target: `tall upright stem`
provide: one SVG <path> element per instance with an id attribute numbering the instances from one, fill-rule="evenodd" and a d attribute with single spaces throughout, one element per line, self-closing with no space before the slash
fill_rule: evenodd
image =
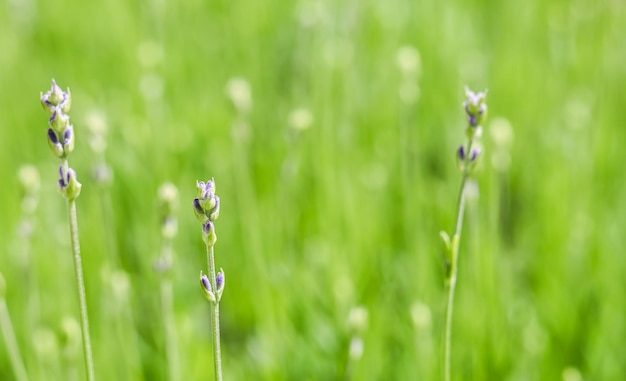
<path id="1" fill-rule="evenodd" d="M 213 340 L 214 359 L 215 381 L 222 381 L 221 353 L 220 342 L 219 311 L 219 302 L 217 299 L 212 303 L 211 318 L 211 325 Z M 217 295 L 216 274 L 214 258 L 214 249 L 212 245 L 206 245 L 209 276 L 209 280 L 212 289 Z"/>
<path id="2" fill-rule="evenodd" d="M 166 354 L 168 365 L 169 381 L 178 381 L 180 378 L 180 364 L 178 350 L 174 310 L 173 285 L 168 271 L 162 277 L 160 288 L 161 294 L 161 302 L 163 321 L 164 321 Z M 162 258 L 163 262 L 168 269 L 171 269 L 173 258 L 171 239 L 166 238 L 163 245 L 163 254 Z"/>
<path id="3" fill-rule="evenodd" d="M 463 165 L 461 183 L 456 206 L 457 216 L 455 226 L 455 231 L 451 242 L 450 271 L 446 316 L 444 353 L 444 381 L 451 381 L 451 346 L 452 324 L 454 298 L 457 278 L 459 241 L 461 236 L 465 206 L 465 188 L 469 174 L 470 157 L 473 142 L 471 138 L 468 143 L 467 152 Z"/>
<path id="4" fill-rule="evenodd" d="M 76 207 L 75 200 L 68 200 L 67 203 L 71 240 L 76 280 L 79 298 L 81 321 L 82 338 L 83 346 L 84 358 L 87 376 L 88 381 L 95 381 L 94 366 L 91 347 L 88 318 L 86 295 L 85 289 L 79 240 Z M 67 165 L 66 160 L 64 165 Z"/>
<path id="5" fill-rule="evenodd" d="M 0 328 L 4 336 L 11 364 L 16 381 L 27 381 L 28 378 L 25 367 L 20 355 L 18 345 L 10 318 L 5 298 L 0 296 Z"/>

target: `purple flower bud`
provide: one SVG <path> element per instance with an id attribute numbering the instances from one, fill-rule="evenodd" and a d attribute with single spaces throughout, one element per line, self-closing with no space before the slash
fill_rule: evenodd
<path id="1" fill-rule="evenodd" d="M 478 156 L 479 155 L 481 151 L 480 148 L 473 148 L 471 153 L 470 156 L 470 161 L 475 161 Z"/>
<path id="2" fill-rule="evenodd" d="M 223 269 L 220 269 L 220 270 L 216 276 L 215 280 L 216 284 L 216 295 L 217 301 L 218 303 L 221 299 L 222 294 L 224 290 L 225 282 L 225 277 Z"/>
<path id="3" fill-rule="evenodd" d="M 477 126 L 477 120 L 476 116 L 472 114 L 468 114 L 468 124 L 469 122 L 470 126 L 475 127 Z"/>
<path id="4" fill-rule="evenodd" d="M 222 271 L 220 271 L 216 276 L 216 286 L 218 290 L 222 289 L 222 288 L 224 285 L 224 275 Z"/>
<path id="5" fill-rule="evenodd" d="M 200 275 L 200 284 L 205 295 L 205 296 L 210 302 L 215 303 L 216 301 L 215 294 L 213 293 L 211 285 L 209 281 L 208 277 L 201 272 Z"/>
<path id="6" fill-rule="evenodd" d="M 204 234 L 209 235 L 214 228 L 214 227 L 213 223 L 209 220 L 210 221 L 206 221 L 202 226 L 203 232 Z"/>
<path id="7" fill-rule="evenodd" d="M 202 225 L 203 235 L 202 233 L 202 238 L 206 245 L 211 247 L 215 245 L 217 238 L 213 222 L 209 220 L 208 220 Z"/>
<path id="8" fill-rule="evenodd" d="M 71 126 L 65 130 L 63 136 L 64 134 L 64 139 L 63 144 L 65 145 L 69 143 L 72 136 L 72 130 Z"/>
<path id="9" fill-rule="evenodd" d="M 52 129 L 48 129 L 48 135 L 50 142 L 54 144 L 58 144 L 59 143 L 58 138 L 56 134 Z"/>
<path id="10" fill-rule="evenodd" d="M 457 151 L 457 157 L 460 161 L 464 161 L 465 159 L 465 150 L 463 145 L 459 146 L 459 147 Z"/>
<path id="11" fill-rule="evenodd" d="M 196 212 L 196 213 L 200 214 L 204 214 L 204 211 L 200 205 L 200 200 L 197 198 L 193 200 L 193 205 Z"/>
<path id="12" fill-rule="evenodd" d="M 201 278 L 200 279 L 202 287 L 207 291 L 211 292 L 212 290 L 212 289 L 211 285 L 207 276 L 203 274 L 201 274 Z"/>

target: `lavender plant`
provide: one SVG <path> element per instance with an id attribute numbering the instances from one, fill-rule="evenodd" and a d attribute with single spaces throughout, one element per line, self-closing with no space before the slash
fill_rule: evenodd
<path id="1" fill-rule="evenodd" d="M 107 250 L 109 255 L 110 265 L 114 268 L 119 267 L 119 261 L 115 231 L 114 209 L 112 203 L 110 191 L 111 185 L 113 181 L 113 169 L 107 164 L 106 157 L 107 142 L 106 137 L 108 130 L 107 122 L 103 114 L 97 110 L 92 110 L 88 115 L 85 122 L 89 133 L 88 140 L 88 144 L 94 155 L 94 162 L 92 168 L 92 177 L 97 187 L 101 204 L 102 214 Z"/>
<path id="2" fill-rule="evenodd" d="M 172 242 L 177 232 L 177 219 L 175 214 L 178 209 L 178 190 L 172 183 L 165 183 L 158 189 L 158 197 L 161 229 L 162 241 L 161 257 L 155 262 L 154 267 L 157 272 L 161 273 L 160 289 L 161 293 L 161 309 L 165 333 L 165 340 L 166 356 L 168 365 L 169 381 L 178 380 L 180 377 L 180 366 L 178 354 L 174 314 L 172 281 L 170 275 L 173 264 L 173 247 Z"/>
<path id="3" fill-rule="evenodd" d="M 18 345 L 13 328 L 5 298 L 6 286 L 5 280 L 2 274 L 0 272 L 0 328 L 5 341 L 11 365 L 13 370 L 16 381 L 27 381 L 28 379 L 27 373 L 21 357 Z"/>
<path id="4" fill-rule="evenodd" d="M 362 306 L 356 306 L 350 310 L 347 322 L 351 337 L 349 343 L 348 358 L 344 374 L 344 380 L 348 381 L 353 378 L 353 371 L 357 363 L 362 357 L 364 349 L 364 341 L 363 337 L 368 327 L 369 313 L 366 307 Z"/>
<path id="5" fill-rule="evenodd" d="M 470 176 L 475 168 L 481 151 L 478 142 L 482 129 L 481 125 L 486 118 L 487 111 L 486 98 L 486 91 L 477 93 L 472 92 L 469 88 L 466 88 L 466 100 L 463 105 L 467 117 L 466 140 L 457 150 L 456 154 L 458 167 L 461 173 L 461 183 L 456 206 L 456 221 L 455 228 L 452 238 L 444 231 L 440 233 L 445 246 L 446 262 L 446 280 L 448 287 L 448 294 L 445 329 L 444 356 L 444 380 L 449 381 L 451 376 L 451 343 L 453 308 L 458 266 L 458 252 L 463 223 L 466 185 Z"/>
<path id="6" fill-rule="evenodd" d="M 222 268 L 216 275 L 214 256 L 214 246 L 217 240 L 215 230 L 214 221 L 219 217 L 220 198 L 215 194 L 215 183 L 213 179 L 206 182 L 198 181 L 196 183 L 198 194 L 198 198 L 193 199 L 193 205 L 196 216 L 202 224 L 202 236 L 206 246 L 207 259 L 208 265 L 208 276 L 200 272 L 200 284 L 206 297 L 212 305 L 211 314 L 211 324 L 213 345 L 215 380 L 222 381 L 221 351 L 220 344 L 219 311 L 219 304 L 224 289 L 225 281 L 225 276 Z"/>
<path id="7" fill-rule="evenodd" d="M 17 234 L 20 239 L 19 260 L 21 266 L 23 271 L 22 278 L 27 287 L 27 317 L 29 329 L 32 329 L 39 324 L 40 316 L 40 304 L 39 289 L 37 273 L 37 261 L 34 257 L 35 254 L 31 248 L 36 226 L 36 212 L 39 201 L 40 181 L 39 173 L 36 167 L 31 165 L 23 165 L 19 168 L 18 177 L 22 192 L 21 213 L 21 219 Z"/>
<path id="8" fill-rule="evenodd" d="M 86 296 L 79 240 L 76 207 L 76 199 L 80 193 L 82 185 L 77 180 L 75 171 L 69 167 L 67 156 L 74 150 L 75 134 L 68 114 L 71 106 L 71 95 L 69 87 L 65 93 L 52 79 L 51 89 L 44 94 L 40 94 L 40 100 L 44 109 L 50 116 L 48 123 L 50 127 L 47 132 L 49 147 L 54 155 L 62 161 L 59 168 L 60 178 L 58 182 L 60 192 L 66 198 L 69 221 L 69 226 L 80 309 L 83 347 L 85 366 L 88 380 L 93 381 L 95 378 L 90 338 Z"/>

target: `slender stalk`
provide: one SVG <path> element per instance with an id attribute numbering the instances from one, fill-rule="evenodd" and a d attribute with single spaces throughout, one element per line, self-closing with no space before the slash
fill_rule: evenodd
<path id="1" fill-rule="evenodd" d="M 71 241 L 76 279 L 78 291 L 80 308 L 82 337 L 84 357 L 87 376 L 87 381 L 94 381 L 95 377 L 89 329 L 87 306 L 82 265 L 78 232 L 78 227 L 75 200 L 68 200 L 67 203 Z M 64 161 L 64 165 L 67 166 L 67 161 Z"/>
<path id="2" fill-rule="evenodd" d="M 171 280 L 167 279 L 161 281 L 161 298 L 162 312 L 165 329 L 165 335 L 166 353 L 168 365 L 169 381 L 175 381 L 179 379 L 180 370 L 176 339 L 174 316 L 173 315 L 173 293 Z"/>
<path id="3" fill-rule="evenodd" d="M 165 274 L 162 277 L 160 286 L 162 314 L 163 318 L 165 333 L 165 338 L 166 354 L 168 365 L 169 381 L 175 381 L 179 380 L 180 374 L 180 363 L 178 353 L 174 315 L 173 298 L 173 287 L 171 279 Z M 165 263 L 171 264 L 173 260 L 171 244 L 170 240 L 166 239 L 163 250 L 163 258 Z"/>
<path id="4" fill-rule="evenodd" d="M 445 331 L 444 356 L 444 381 L 451 381 L 451 342 L 452 328 L 453 308 L 456 285 L 458 264 L 458 252 L 462 229 L 465 206 L 465 187 L 469 176 L 470 154 L 472 147 L 473 139 L 468 141 L 467 154 L 464 160 L 464 165 L 459 192 L 456 207 L 457 213 L 455 229 L 451 244 L 451 253 L 450 274 L 448 292 Z"/>
<path id="5" fill-rule="evenodd" d="M 4 336 L 12 368 L 17 381 L 27 381 L 28 378 L 25 367 L 20 355 L 18 345 L 10 318 L 6 302 L 3 296 L 0 300 L 0 327 Z"/>
<path id="6" fill-rule="evenodd" d="M 217 300 L 212 303 L 211 318 L 211 325 L 213 340 L 214 359 L 215 381 L 222 381 L 221 351 L 220 344 L 219 310 L 219 301 Z M 207 257 L 209 276 L 209 281 L 213 290 L 217 291 L 216 278 L 216 273 L 214 259 L 214 246 L 206 244 L 207 253 Z"/>

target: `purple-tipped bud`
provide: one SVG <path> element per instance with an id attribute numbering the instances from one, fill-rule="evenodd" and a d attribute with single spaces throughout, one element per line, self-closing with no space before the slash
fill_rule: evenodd
<path id="1" fill-rule="evenodd" d="M 69 127 L 64 131 L 63 135 L 64 139 L 63 144 L 65 145 L 69 144 L 71 137 L 72 139 L 72 135 L 73 135 L 71 126 L 67 126 Z"/>
<path id="2" fill-rule="evenodd" d="M 465 161 L 465 149 L 463 145 L 460 145 L 457 151 L 457 159 L 461 161 Z"/>
<path id="3" fill-rule="evenodd" d="M 59 134 L 64 133 L 65 129 L 69 126 L 69 119 L 70 119 L 68 115 L 62 112 L 61 108 L 56 107 L 52 115 L 49 120 L 49 124 L 52 129 Z"/>
<path id="4" fill-rule="evenodd" d="M 470 89 L 466 87 L 466 95 L 467 99 L 464 103 L 464 110 L 467 115 L 468 123 L 470 127 L 475 128 L 479 126 L 486 117 L 487 107 L 485 102 L 487 93 L 486 91 L 482 92 L 474 93 Z"/>
<path id="5" fill-rule="evenodd" d="M 224 287 L 224 275 L 222 271 L 220 271 L 216 276 L 216 287 L 218 290 Z"/>
<path id="6" fill-rule="evenodd" d="M 49 96 L 48 97 L 50 101 L 51 102 L 58 105 L 62 100 L 63 98 L 63 92 L 61 88 L 59 87 L 54 79 L 52 79 L 52 83 L 50 91 L 48 92 Z"/>
<path id="7" fill-rule="evenodd" d="M 215 303 L 216 299 L 214 293 L 212 292 L 212 288 L 210 283 L 208 277 L 201 272 L 200 275 L 200 284 L 205 296 L 210 302 Z"/>
<path id="8" fill-rule="evenodd" d="M 68 113 L 70 111 L 71 101 L 71 95 L 69 87 L 65 93 L 56 83 L 53 79 L 52 84 L 50 89 L 45 93 L 40 93 L 40 100 L 42 105 L 47 112 L 52 115 L 58 106 L 64 113 Z"/>
<path id="9" fill-rule="evenodd" d="M 48 135 L 49 141 L 53 144 L 57 144 L 59 143 L 58 138 L 56 134 L 52 129 L 48 129 Z"/>
<path id="10" fill-rule="evenodd" d="M 201 206 L 200 204 L 200 200 L 196 198 L 193 201 L 194 212 L 198 220 L 203 224 L 209 219 L 204 210 Z"/>
<path id="11" fill-rule="evenodd" d="M 73 126 L 69 125 L 63 134 L 63 151 L 65 156 L 69 155 L 73 150 L 75 141 L 73 131 Z"/>
<path id="12" fill-rule="evenodd" d="M 212 288 L 208 278 L 207 276 L 201 273 L 200 282 L 203 288 L 207 291 L 212 292 Z"/>
<path id="13" fill-rule="evenodd" d="M 212 221 L 208 220 L 202 226 L 203 233 L 202 236 L 203 240 L 207 246 L 214 246 L 217 240 L 217 237 L 215 231 L 214 225 Z"/>
<path id="14" fill-rule="evenodd" d="M 218 303 L 221 299 L 222 294 L 224 290 L 225 282 L 225 275 L 223 269 L 220 269 L 220 270 L 216 276 L 216 291 L 217 301 Z"/>
<path id="15" fill-rule="evenodd" d="M 66 92 L 63 93 L 63 98 L 60 104 L 59 105 L 64 113 L 68 113 L 70 111 L 71 105 L 71 93 L 69 87 L 68 87 Z"/>
<path id="16" fill-rule="evenodd" d="M 78 182 L 76 178 L 76 174 L 74 170 L 70 168 L 65 172 L 62 165 L 59 170 L 60 174 L 60 178 L 58 182 L 60 191 L 69 201 L 73 201 L 79 196 L 82 186 L 82 184 Z"/>
<path id="17" fill-rule="evenodd" d="M 479 155 L 481 151 L 480 148 L 473 148 L 470 155 L 470 160 L 471 162 L 475 161 L 478 156 Z"/>
<path id="18" fill-rule="evenodd" d="M 476 115 L 469 114 L 468 117 L 468 124 L 472 127 L 477 127 L 477 120 Z"/>
<path id="19" fill-rule="evenodd" d="M 48 129 L 48 144 L 50 149 L 55 156 L 59 158 L 63 158 L 65 156 L 63 147 L 60 142 L 59 144 L 58 138 L 56 134 L 52 129 Z"/>
<path id="20" fill-rule="evenodd" d="M 208 216 L 209 220 L 214 221 L 219 217 L 220 204 L 220 200 L 218 196 L 216 194 L 214 197 L 214 205 L 212 209 L 209 212 Z"/>

